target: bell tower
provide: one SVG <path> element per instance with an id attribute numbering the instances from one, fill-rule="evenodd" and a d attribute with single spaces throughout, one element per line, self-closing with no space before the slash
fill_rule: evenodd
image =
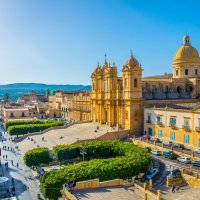
<path id="1" fill-rule="evenodd" d="M 142 88 L 142 70 L 141 66 L 137 60 L 136 60 L 131 51 L 131 55 L 129 59 L 127 60 L 122 69 L 123 75 L 123 90 L 124 110 L 124 128 L 132 130 L 133 133 L 141 132 L 143 128 L 142 123 L 143 125 L 143 109 Z"/>

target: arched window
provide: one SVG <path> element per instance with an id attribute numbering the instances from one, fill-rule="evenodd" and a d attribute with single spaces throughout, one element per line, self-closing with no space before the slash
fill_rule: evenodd
<path id="1" fill-rule="evenodd" d="M 177 92 L 180 93 L 183 91 L 183 88 L 180 86 L 177 87 Z"/>
<path id="2" fill-rule="evenodd" d="M 134 88 L 137 88 L 138 86 L 138 82 L 136 77 L 134 80 Z"/>
<path id="3" fill-rule="evenodd" d="M 107 92 L 107 83 L 108 82 L 104 81 L 104 92 Z"/>
<path id="4" fill-rule="evenodd" d="M 169 92 L 169 86 L 165 86 L 165 92 Z"/>

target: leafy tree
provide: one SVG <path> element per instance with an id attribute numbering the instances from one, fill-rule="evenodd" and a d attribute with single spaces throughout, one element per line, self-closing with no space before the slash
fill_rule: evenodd
<path id="1" fill-rule="evenodd" d="M 30 167 L 33 166 L 37 166 L 41 164 L 41 163 L 45 163 L 46 164 L 50 162 L 51 160 L 49 153 L 49 152 L 48 148 L 43 148 L 44 147 L 40 148 L 36 148 L 26 152 L 23 158 L 26 165 Z"/>
<path id="2" fill-rule="evenodd" d="M 46 172 L 40 180 L 40 188 L 44 196 L 50 200 L 57 200 L 61 195 L 60 191 L 64 182 L 72 181 L 75 177 L 77 181 L 81 181 L 98 178 L 102 181 L 110 180 L 118 178 L 124 179 L 135 176 L 142 172 L 146 172 L 150 164 L 150 155 L 146 149 L 137 146 L 130 143 L 125 143 L 118 141 L 91 141 L 85 143 L 74 145 L 61 145 L 53 147 L 53 154 L 57 155 L 57 159 L 70 159 L 80 155 L 80 151 L 76 150 L 84 147 L 90 156 L 93 156 L 93 158 L 99 158 L 99 153 L 101 156 L 101 158 L 107 158 L 108 154 L 114 158 L 102 159 L 94 159 L 89 161 L 81 162 L 77 164 L 73 165 L 68 165 L 55 172 L 56 171 Z M 73 156 L 69 153 L 71 152 Z"/>

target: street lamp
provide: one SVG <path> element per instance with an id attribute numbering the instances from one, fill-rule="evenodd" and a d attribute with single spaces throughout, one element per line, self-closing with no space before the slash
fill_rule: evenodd
<path id="1" fill-rule="evenodd" d="M 83 157 L 83 162 L 84 160 L 84 155 L 87 154 L 86 149 L 83 147 L 80 151 L 80 153 Z"/>

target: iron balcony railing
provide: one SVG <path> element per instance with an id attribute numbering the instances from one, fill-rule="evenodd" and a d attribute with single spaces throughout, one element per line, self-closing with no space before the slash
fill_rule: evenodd
<path id="1" fill-rule="evenodd" d="M 182 128 L 187 131 L 190 131 L 190 127 L 186 125 L 183 125 Z"/>

